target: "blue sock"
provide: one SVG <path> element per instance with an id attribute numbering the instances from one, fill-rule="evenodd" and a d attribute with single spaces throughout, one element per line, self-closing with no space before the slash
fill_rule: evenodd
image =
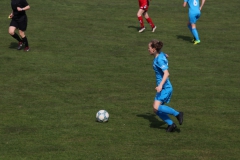
<path id="1" fill-rule="evenodd" d="M 173 122 L 169 117 L 167 114 L 163 113 L 158 111 L 156 114 L 165 122 L 169 125 L 172 125 L 173 123 Z"/>
<path id="2" fill-rule="evenodd" d="M 172 115 L 176 116 L 180 113 L 179 112 L 170 107 L 164 105 L 160 105 L 158 109 L 159 112 L 163 112 L 163 113 Z"/>
<path id="3" fill-rule="evenodd" d="M 188 26 L 188 27 L 191 33 L 193 34 L 192 31 L 192 27 L 190 23 Z"/>
<path id="4" fill-rule="evenodd" d="M 192 32 L 194 36 L 197 41 L 200 40 L 198 34 L 198 32 L 196 28 L 194 28 L 193 27 Z"/>

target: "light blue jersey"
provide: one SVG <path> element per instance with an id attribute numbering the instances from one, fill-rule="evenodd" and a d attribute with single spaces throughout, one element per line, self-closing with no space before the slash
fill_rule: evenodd
<path id="1" fill-rule="evenodd" d="M 153 64 L 153 68 L 155 72 L 156 78 L 156 85 L 158 86 L 162 80 L 164 73 L 163 71 L 168 70 L 168 61 L 165 54 L 162 51 L 155 59 L 154 57 Z M 172 86 L 169 79 L 168 77 L 164 85 L 163 84 L 163 88 L 172 88 Z"/>
<path id="2" fill-rule="evenodd" d="M 195 24 L 200 17 L 201 13 L 200 11 L 199 0 L 184 0 L 184 2 L 187 2 L 189 7 L 189 21 L 191 24 Z"/>
<path id="3" fill-rule="evenodd" d="M 155 72 L 156 78 L 156 85 L 158 86 L 162 80 L 164 73 L 165 70 L 168 70 L 168 61 L 165 54 L 162 51 L 155 59 L 154 57 L 153 64 L 153 68 Z M 168 103 L 169 103 L 171 98 L 173 89 L 169 79 L 168 77 L 167 79 L 163 86 L 161 91 L 156 93 L 154 100 L 158 100 L 159 101 L 163 103 L 161 104 Z"/>
<path id="4" fill-rule="evenodd" d="M 189 7 L 189 14 L 200 14 L 200 11 L 199 0 L 184 0 L 184 2 L 187 2 Z"/>

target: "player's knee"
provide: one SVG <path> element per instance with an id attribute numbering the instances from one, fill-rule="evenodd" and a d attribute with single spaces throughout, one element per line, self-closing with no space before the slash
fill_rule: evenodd
<path id="1" fill-rule="evenodd" d="M 25 33 L 23 32 L 18 33 L 20 34 L 21 38 L 24 38 L 25 37 Z"/>
<path id="2" fill-rule="evenodd" d="M 10 35 L 14 35 L 16 33 L 14 31 L 10 30 L 8 31 Z"/>
<path id="3" fill-rule="evenodd" d="M 137 13 L 138 18 L 139 17 L 143 15 L 144 15 L 144 11 L 141 9 L 139 9 Z"/>
<path id="4" fill-rule="evenodd" d="M 144 16 L 147 20 L 149 17 L 149 15 L 145 13 Z"/>
<path id="5" fill-rule="evenodd" d="M 157 109 L 156 111 L 153 107 L 153 112 L 156 113 L 157 113 Z"/>
<path id="6" fill-rule="evenodd" d="M 156 113 L 158 112 L 156 111 L 158 111 L 154 105 L 153 106 L 153 112 Z"/>
<path id="7" fill-rule="evenodd" d="M 157 105 L 153 105 L 153 108 L 154 112 L 158 111 L 158 106 Z"/>

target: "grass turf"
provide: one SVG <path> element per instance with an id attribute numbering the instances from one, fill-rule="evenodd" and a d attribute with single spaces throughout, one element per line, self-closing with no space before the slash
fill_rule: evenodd
<path id="1" fill-rule="evenodd" d="M 215 2 L 207 1 L 203 9 L 201 17 L 197 23 L 201 44 L 194 47 L 190 42 L 191 36 L 186 26 L 188 9 L 182 7 L 182 2 L 158 1 L 152 1 L 150 6 L 149 13 L 153 21 L 158 27 L 155 33 L 151 33 L 150 26 L 145 22 L 147 29 L 141 35 L 137 31 L 139 24 L 136 17 L 138 6 L 137 1 L 122 1 L 116 2 L 108 0 L 103 1 L 49 0 L 39 1 L 33 0 L 29 2 L 31 10 L 27 11 L 29 22 L 27 33 L 31 50 L 27 53 L 15 50 L 17 43 L 7 32 L 9 21 L 7 17 L 11 10 L 9 2 L 1 1 L 2 10 L 0 35 L 2 36 L 0 58 L 0 119 L 0 148 L 1 152 L 0 159 L 102 159 L 230 159 L 239 159 L 239 125 L 240 79 L 239 70 L 240 66 L 239 45 L 238 0 L 227 2 L 221 0 Z M 169 134 L 165 132 L 166 125 L 152 113 L 152 104 L 155 93 L 155 79 L 152 67 L 152 57 L 148 55 L 147 44 L 152 39 L 158 39 L 164 42 L 163 51 L 169 54 L 170 78 L 174 88 L 173 96 L 169 105 L 178 110 L 184 111 L 185 117 L 183 125 L 179 126 L 177 132 Z M 106 109 L 110 114 L 110 119 L 108 123 L 102 124 L 95 122 L 95 113 L 101 109 Z"/>

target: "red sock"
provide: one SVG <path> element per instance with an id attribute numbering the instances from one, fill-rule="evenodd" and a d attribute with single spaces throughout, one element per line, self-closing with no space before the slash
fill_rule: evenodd
<path id="1" fill-rule="evenodd" d="M 155 26 L 150 17 L 146 19 L 148 23 L 149 23 L 152 28 L 156 27 Z"/>
<path id="2" fill-rule="evenodd" d="M 139 23 L 140 21 L 141 28 L 144 28 L 144 25 L 142 16 L 138 17 Z"/>

